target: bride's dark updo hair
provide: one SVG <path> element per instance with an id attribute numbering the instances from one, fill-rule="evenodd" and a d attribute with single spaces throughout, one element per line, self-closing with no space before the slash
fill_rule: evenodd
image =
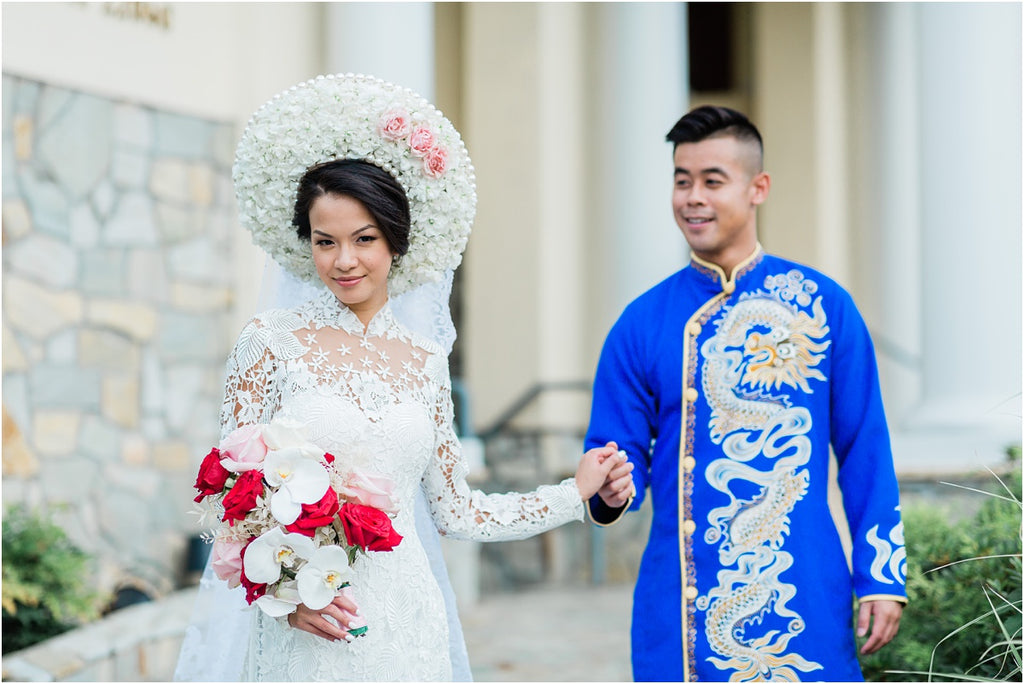
<path id="1" fill-rule="evenodd" d="M 347 196 L 360 202 L 373 217 L 384 236 L 392 252 L 400 256 L 408 251 L 411 220 L 408 199 L 401 185 L 386 171 L 366 161 L 354 159 L 338 159 L 318 164 L 309 168 L 300 180 L 297 193 L 292 222 L 300 239 L 307 241 L 311 239 L 310 210 L 315 200 L 324 195 Z"/>

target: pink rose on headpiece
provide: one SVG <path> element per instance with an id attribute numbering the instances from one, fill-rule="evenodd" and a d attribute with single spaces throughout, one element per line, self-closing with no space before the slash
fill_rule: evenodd
<path id="1" fill-rule="evenodd" d="M 448 155 L 447 150 L 443 147 L 438 146 L 431 149 L 428 154 L 424 157 L 423 164 L 425 174 L 432 178 L 438 178 L 443 175 L 447 168 L 447 159 Z"/>
<path id="2" fill-rule="evenodd" d="M 406 111 L 399 109 L 394 109 L 387 112 L 382 115 L 378 123 L 378 131 L 381 136 L 388 140 L 395 141 L 402 140 L 409 134 L 411 126 Z"/>
<path id="3" fill-rule="evenodd" d="M 409 136 L 408 143 L 413 154 L 420 157 L 426 157 L 435 146 L 436 142 L 436 138 L 432 130 L 425 126 L 421 125 L 414 128 Z"/>
<path id="4" fill-rule="evenodd" d="M 259 468 L 267 453 L 267 447 L 263 440 L 262 433 L 263 426 L 258 423 L 240 427 L 225 437 L 220 446 L 221 465 L 230 472 L 239 473 Z"/>

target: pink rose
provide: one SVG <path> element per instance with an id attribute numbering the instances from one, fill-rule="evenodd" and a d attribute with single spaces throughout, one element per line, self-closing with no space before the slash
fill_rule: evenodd
<path id="1" fill-rule="evenodd" d="M 391 110 L 382 115 L 378 123 L 378 131 L 380 135 L 386 139 L 393 141 L 397 141 L 405 138 L 409 133 L 411 126 L 408 119 L 408 114 L 402 110 Z"/>
<path id="2" fill-rule="evenodd" d="M 218 578 L 227 581 L 230 588 L 234 588 L 240 585 L 242 570 L 242 551 L 247 542 L 222 540 L 218 538 L 214 541 L 211 553 L 211 566 Z"/>
<path id="3" fill-rule="evenodd" d="M 425 174 L 429 177 L 434 178 L 438 178 L 443 175 L 447 167 L 447 158 L 448 154 L 445 148 L 439 146 L 431 149 L 426 157 L 424 157 L 423 164 Z"/>
<path id="4" fill-rule="evenodd" d="M 389 513 L 395 513 L 398 509 L 393 497 L 394 483 L 385 477 L 364 472 L 358 469 L 353 469 L 346 478 L 340 489 L 340 493 L 347 501 L 379 509 Z"/>
<path id="5" fill-rule="evenodd" d="M 225 469 L 237 473 L 257 469 L 264 460 L 267 452 L 267 447 L 262 436 L 263 425 L 254 424 L 237 428 L 224 439 L 220 445 L 221 463 Z"/>
<path id="6" fill-rule="evenodd" d="M 434 133 L 427 127 L 421 125 L 412 130 L 409 136 L 408 143 L 413 154 L 420 157 L 424 157 L 428 155 L 435 146 L 436 140 Z"/>

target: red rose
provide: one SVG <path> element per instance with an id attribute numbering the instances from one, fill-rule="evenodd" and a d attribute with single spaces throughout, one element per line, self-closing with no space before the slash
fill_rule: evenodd
<path id="1" fill-rule="evenodd" d="M 371 507 L 346 502 L 340 509 L 338 515 L 344 529 L 349 545 L 372 551 L 389 551 L 399 544 L 402 538 L 393 528 L 389 517 L 381 510 Z"/>
<path id="2" fill-rule="evenodd" d="M 249 470 L 241 474 L 223 500 L 224 512 L 223 521 L 229 521 L 232 526 L 234 521 L 244 519 L 245 515 L 255 508 L 257 497 L 263 493 L 263 475 L 261 471 L 255 470 Z"/>
<path id="3" fill-rule="evenodd" d="M 312 504 L 302 504 L 300 516 L 293 523 L 284 527 L 289 532 L 302 534 L 313 538 L 316 528 L 328 525 L 332 522 L 334 515 L 339 511 L 339 504 L 338 495 L 331 487 L 327 491 L 319 502 Z"/>
<path id="4" fill-rule="evenodd" d="M 199 468 L 198 476 L 194 487 L 201 493 L 194 499 L 197 503 L 204 497 L 209 495 L 218 494 L 222 491 L 227 480 L 231 473 L 221 465 L 219 449 L 213 448 L 204 459 Z"/>
<path id="5" fill-rule="evenodd" d="M 243 548 L 241 553 L 242 563 L 240 581 L 246 592 L 246 600 L 248 604 L 252 604 L 256 600 L 266 594 L 267 590 L 267 583 L 254 583 L 249 580 L 245 572 L 244 561 L 244 553 L 248 546 L 257 538 L 252 536 L 248 541 Z"/>

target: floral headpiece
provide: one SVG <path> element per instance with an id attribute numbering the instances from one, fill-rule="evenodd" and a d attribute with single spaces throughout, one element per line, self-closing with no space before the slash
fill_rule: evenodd
<path id="1" fill-rule="evenodd" d="M 299 238 L 291 222 L 300 178 L 310 166 L 334 159 L 361 159 L 387 170 L 404 189 L 410 204 L 411 225 L 409 251 L 391 269 L 388 292 L 393 296 L 441 278 L 460 264 L 476 211 L 475 172 L 460 135 L 445 116 L 415 92 L 367 75 L 324 75 L 284 90 L 258 109 L 250 119 L 236 151 L 233 176 L 242 225 L 252 233 L 254 242 L 268 253 L 282 268 L 304 281 L 319 282 L 308 243 Z"/>

